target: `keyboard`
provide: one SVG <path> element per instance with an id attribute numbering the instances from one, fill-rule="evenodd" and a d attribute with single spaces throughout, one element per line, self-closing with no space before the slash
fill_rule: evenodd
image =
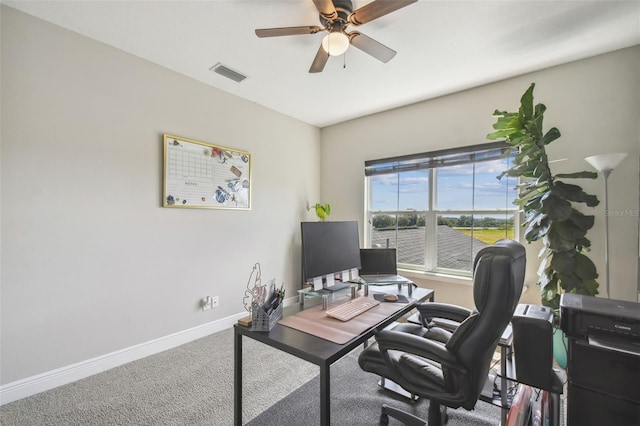
<path id="1" fill-rule="evenodd" d="M 379 301 L 366 297 L 360 297 L 355 299 L 354 299 L 327 310 L 327 315 L 342 321 L 347 321 L 380 304 Z"/>

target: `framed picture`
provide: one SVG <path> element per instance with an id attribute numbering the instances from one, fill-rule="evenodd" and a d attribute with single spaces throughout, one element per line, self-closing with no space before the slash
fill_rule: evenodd
<path id="1" fill-rule="evenodd" d="M 249 210 L 251 205 L 251 154 L 248 152 L 171 135 L 165 134 L 163 139 L 164 151 L 164 166 L 163 207 L 174 208 L 200 208 Z"/>

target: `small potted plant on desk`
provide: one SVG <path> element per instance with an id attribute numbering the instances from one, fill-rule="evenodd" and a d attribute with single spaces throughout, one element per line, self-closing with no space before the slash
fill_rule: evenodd
<path id="1" fill-rule="evenodd" d="M 309 210 L 310 210 L 314 209 L 317 216 L 321 221 L 325 221 L 330 214 L 331 211 L 330 204 L 326 204 L 316 203 L 316 204 L 310 207 Z"/>
<path id="2" fill-rule="evenodd" d="M 583 214 L 574 207 L 574 203 L 583 203 L 590 208 L 600 204 L 596 196 L 585 193 L 580 186 L 566 183 L 559 179 L 596 178 L 598 173 L 586 171 L 553 175 L 549 166 L 546 146 L 560 137 L 560 131 L 554 127 L 543 133 L 543 117 L 546 107 L 542 104 L 533 105 L 533 92 L 535 84 L 531 85 L 522 96 L 519 110 L 515 112 L 495 111 L 494 115 L 497 119 L 493 127 L 496 131 L 486 136 L 491 140 L 503 138 L 512 146 L 510 151 L 516 154 L 513 167 L 499 175 L 499 179 L 506 175 L 521 178 L 518 187 L 518 196 L 515 201 L 524 217 L 523 225 L 525 229 L 524 236 L 528 243 L 541 240 L 543 247 L 538 256 L 541 260 L 538 270 L 538 284 L 540 288 L 542 305 L 553 308 L 557 318 L 561 293 L 565 292 L 595 296 L 598 292 L 597 272 L 594 263 L 584 254 L 590 250 L 591 243 L 585 236 L 594 223 L 594 216 Z M 560 352 L 555 359 L 561 367 L 566 368 L 566 344 L 556 344 L 562 342 L 562 334 L 558 328 L 554 334 L 554 355 L 558 345 Z M 564 363 L 562 356 L 564 350 Z"/>

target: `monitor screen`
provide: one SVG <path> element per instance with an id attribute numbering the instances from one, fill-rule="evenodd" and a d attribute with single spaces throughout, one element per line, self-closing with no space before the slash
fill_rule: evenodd
<path id="1" fill-rule="evenodd" d="M 301 222 L 302 248 L 302 258 L 303 280 L 308 281 L 314 278 L 337 273 L 354 268 L 360 268 L 360 255 L 358 227 L 357 221 L 344 221 L 338 222 L 327 221 L 323 222 Z"/>
<path id="2" fill-rule="evenodd" d="M 397 275 L 396 248 L 365 248 L 360 249 L 361 265 L 360 275 Z"/>

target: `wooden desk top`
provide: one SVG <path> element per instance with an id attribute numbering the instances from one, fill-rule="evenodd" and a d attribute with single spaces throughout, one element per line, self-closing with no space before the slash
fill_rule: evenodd
<path id="1" fill-rule="evenodd" d="M 317 365 L 329 365 L 350 352 L 371 337 L 378 331 L 383 329 L 398 319 L 413 310 L 416 303 L 433 299 L 434 291 L 430 289 L 415 288 L 410 297 L 417 300 L 413 303 L 409 303 L 394 314 L 385 318 L 345 344 L 338 344 L 292 328 L 278 324 L 269 332 L 252 331 L 250 327 L 235 325 L 234 330 L 237 335 L 243 335 L 264 343 Z M 285 308 L 284 315 L 290 315 L 300 311 L 299 303 Z M 399 294 L 406 294 L 407 289 L 403 289 Z"/>

